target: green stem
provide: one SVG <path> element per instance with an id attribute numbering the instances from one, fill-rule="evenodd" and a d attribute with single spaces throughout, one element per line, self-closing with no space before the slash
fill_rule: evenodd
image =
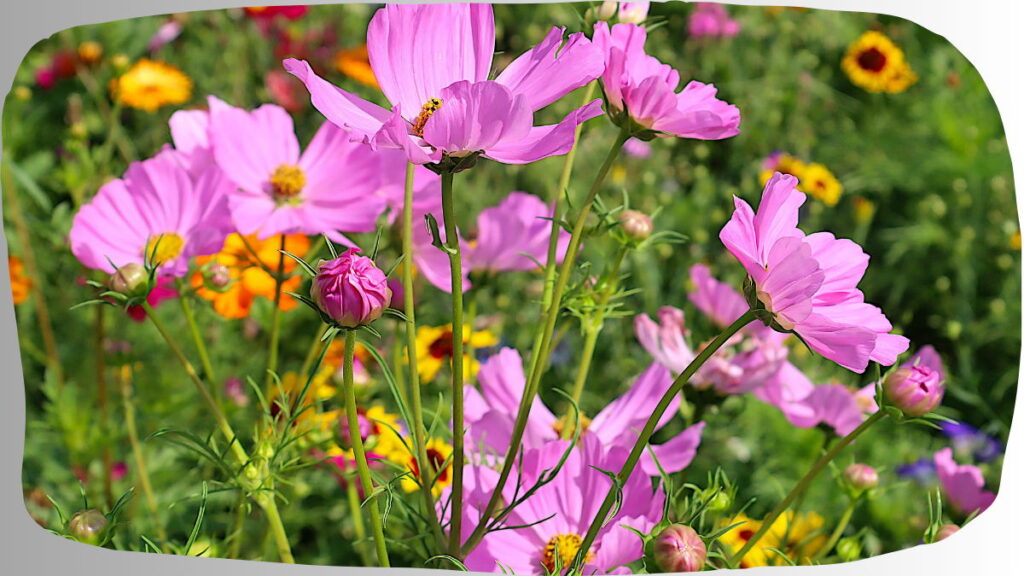
<path id="1" fill-rule="evenodd" d="M 619 487 L 625 485 L 644 452 L 650 439 L 662 417 L 677 394 L 681 392 L 684 386 L 712 355 L 716 352 L 739 330 L 756 319 L 755 313 L 749 310 L 730 325 L 704 348 L 674 381 L 671 386 L 662 397 L 641 431 L 633 447 L 590 526 L 572 563 L 571 574 L 580 574 L 586 557 L 617 498 Z"/>
<path id="2" fill-rule="evenodd" d="M 413 445 L 418 463 L 430 463 L 426 448 L 426 431 L 423 418 L 422 396 L 418 368 L 413 264 L 412 231 L 415 165 L 408 162 L 406 170 L 402 223 L 402 251 L 403 255 L 402 272 L 404 314 L 406 318 L 406 349 L 411 407 Z M 445 546 L 444 536 L 436 513 L 432 490 L 433 482 L 433 472 L 430 465 L 423 464 L 418 467 L 421 477 L 417 479 L 420 483 L 425 515 L 429 520 L 440 550 Z"/>
<path id="3" fill-rule="evenodd" d="M 596 347 L 597 340 L 602 330 L 609 303 L 617 285 L 619 271 L 628 249 L 627 245 L 622 245 L 615 258 L 603 285 L 593 317 L 585 321 L 585 339 L 583 351 L 572 392 L 573 402 L 578 406 L 580 402 Z M 567 431 L 571 433 L 566 426 Z"/>
<path id="4" fill-rule="evenodd" d="M 741 561 L 745 554 L 753 548 L 781 515 L 786 511 L 796 498 L 803 493 L 822 470 L 847 446 L 868 429 L 887 415 L 886 411 L 880 410 L 873 414 L 852 432 L 838 441 L 829 451 L 817 460 L 797 484 L 764 520 L 760 528 L 746 543 L 734 557 Z"/>
<path id="5" fill-rule="evenodd" d="M 125 425 L 134 459 L 134 471 L 138 478 L 159 539 L 162 553 L 168 553 L 168 543 L 166 531 L 161 520 L 159 508 L 152 487 L 142 447 L 139 441 L 135 417 L 132 387 L 130 379 L 130 367 L 126 366 L 114 372 L 120 385 L 123 403 Z"/>
<path id="6" fill-rule="evenodd" d="M 188 294 L 181 279 L 177 279 L 177 283 L 180 305 L 184 316 L 188 325 L 204 374 L 205 379 L 211 383 L 214 387 L 214 396 L 219 402 L 220 396 L 217 386 L 219 382 L 215 374 L 208 351 L 197 324 L 191 304 L 188 299 Z"/>
<path id="7" fill-rule="evenodd" d="M 363 565 L 369 565 L 371 561 L 365 546 L 366 542 L 366 530 L 359 501 L 358 489 L 356 483 L 358 480 L 354 475 L 346 480 L 346 490 L 349 508 L 353 521 L 353 526 L 355 535 L 355 539 L 353 545 L 362 560 Z"/>
<path id="8" fill-rule="evenodd" d="M 103 344 L 105 338 L 104 307 L 99 305 L 96 309 L 94 324 L 96 384 L 97 382 L 97 399 L 100 415 L 100 427 L 104 435 L 109 434 L 110 424 L 106 365 Z M 108 507 L 113 506 L 112 467 L 112 457 L 109 444 L 105 444 L 102 449 L 101 458 L 103 466 L 103 488 L 105 501 Z"/>
<path id="9" fill-rule="evenodd" d="M 278 366 L 278 353 L 280 333 L 281 315 L 281 308 L 280 304 L 282 293 L 282 287 L 284 279 L 284 271 L 285 257 L 284 252 L 286 245 L 286 236 L 282 234 L 280 240 L 280 249 L 277 270 L 275 277 L 275 288 L 274 307 L 272 315 L 272 322 L 269 349 L 269 356 L 265 384 L 265 388 L 269 389 L 271 385 Z"/>
<path id="10" fill-rule="evenodd" d="M 572 274 L 580 247 L 587 218 L 603 182 L 626 140 L 630 137 L 628 130 L 623 127 L 617 136 L 595 178 L 588 195 L 581 206 L 574 225 L 569 245 L 552 292 L 550 304 L 543 316 L 542 337 L 535 342 L 530 374 L 518 410 L 510 441 L 497 482 L 476 528 L 463 546 L 463 552 L 467 554 L 480 542 L 486 533 L 489 522 L 501 502 L 503 490 L 509 478 L 525 432 L 526 425 L 539 385 L 541 375 L 546 369 L 552 341 L 562 303 L 562 298 Z"/>
<path id="11" fill-rule="evenodd" d="M 246 489 L 251 490 L 259 487 L 257 483 L 246 480 L 245 472 L 250 462 L 249 457 L 223 412 L 211 394 L 208 388 L 176 343 L 174 339 L 160 320 L 151 306 L 144 301 L 142 305 L 151 322 L 161 335 L 168 347 L 179 362 L 194 385 L 213 416 L 220 430 L 239 464 L 238 479 Z M 252 495 L 254 499 L 265 512 L 278 548 L 280 559 L 286 563 L 294 563 L 287 537 L 273 495 L 265 496 L 263 492 Z"/>
<path id="12" fill-rule="evenodd" d="M 445 243 L 449 257 L 451 273 L 452 331 L 451 389 L 452 399 L 453 449 L 451 497 L 452 509 L 449 533 L 449 554 L 458 559 L 461 555 L 461 542 L 462 504 L 464 461 L 464 407 L 463 403 L 464 367 L 464 328 L 461 251 L 456 223 L 453 195 L 453 173 L 445 173 L 441 175 L 442 187 L 442 204 L 445 232 Z M 421 468 L 430 464 L 420 463 Z"/>
<path id="13" fill-rule="evenodd" d="M 315 361 L 319 358 L 322 360 L 322 353 L 325 347 L 324 336 L 329 328 L 329 326 L 325 326 L 322 330 L 316 333 L 314 341 L 311 344 L 303 363 L 301 370 L 299 374 L 309 375 Z"/>
<path id="14" fill-rule="evenodd" d="M 370 518 L 370 526 L 376 546 L 378 563 L 382 567 L 390 567 L 379 504 L 376 497 L 367 459 L 361 436 L 361 432 L 356 404 L 354 381 L 354 369 L 355 331 L 350 329 L 346 334 L 343 370 L 344 391 L 349 433 L 355 458 L 358 475 L 365 498 L 367 498 Z"/>
<path id="15" fill-rule="evenodd" d="M 232 559 L 238 559 L 244 538 L 244 527 L 247 514 L 246 505 L 246 497 L 243 491 L 239 496 L 233 528 L 228 538 L 230 545 L 227 554 L 227 558 Z"/>
<path id="16" fill-rule="evenodd" d="M 838 524 L 825 545 L 817 554 L 815 558 L 824 558 L 835 547 L 844 532 L 850 521 L 860 498 L 852 498 L 843 513 Z"/>

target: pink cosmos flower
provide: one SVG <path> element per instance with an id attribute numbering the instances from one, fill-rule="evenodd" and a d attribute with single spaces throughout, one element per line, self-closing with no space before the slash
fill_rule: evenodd
<path id="1" fill-rule="evenodd" d="M 354 138 L 378 148 L 398 148 L 404 150 L 410 161 L 419 164 L 437 163 L 445 156 L 458 159 L 477 154 L 505 163 L 523 164 L 568 152 L 575 140 L 575 126 L 601 113 L 598 99 L 572 112 L 557 125 L 533 126 L 533 113 L 599 76 L 604 68 L 601 55 L 583 34 L 573 34 L 563 43 L 564 28 L 553 28 L 541 43 L 515 60 L 491 82 L 489 78 L 494 50 L 493 8 L 485 4 L 433 4 L 425 5 L 387 5 L 375 13 L 366 36 L 371 68 L 392 109 L 382 108 L 333 85 L 316 75 L 306 61 L 284 60 L 285 68 L 305 83 L 314 106 L 332 122 L 346 130 Z"/>
<path id="2" fill-rule="evenodd" d="M 519 402 L 524 390 L 526 381 L 519 352 L 510 348 L 503 348 L 481 365 L 478 377 L 480 389 L 465 387 L 465 415 L 468 432 L 474 445 L 482 448 L 485 457 L 491 454 L 503 455 L 507 449 Z M 631 448 L 646 420 L 673 381 L 669 372 L 659 364 L 652 364 L 624 394 L 610 403 L 588 423 L 584 420 L 584 437 L 595 436 L 604 446 L 618 446 L 627 450 Z M 669 474 L 681 470 L 690 464 L 700 443 L 704 422 L 690 427 L 663 444 L 650 446 L 661 465 Z M 524 436 L 524 447 L 538 447 L 560 438 L 561 423 L 536 397 Z M 659 429 L 667 425 L 677 411 L 680 400 L 677 395 L 658 424 Z M 658 468 L 648 452 L 641 458 L 641 466 L 648 475 L 658 475 Z"/>
<path id="3" fill-rule="evenodd" d="M 736 211 L 720 233 L 720 238 L 730 252 L 741 262 L 754 284 L 757 299 L 781 329 L 795 332 L 816 352 L 855 372 L 863 373 L 870 360 L 890 366 L 910 344 L 905 337 L 891 334 L 892 326 L 880 309 L 864 302 L 864 296 L 857 286 L 867 267 L 868 257 L 856 243 L 824 232 L 807 235 L 797 228 L 798 212 L 807 196 L 796 190 L 797 178 L 776 172 L 767 184 L 757 213 L 743 200 L 735 198 Z"/>
<path id="4" fill-rule="evenodd" d="M 610 28 L 603 20 L 595 25 L 593 43 L 603 51 L 606 65 L 602 81 L 610 113 L 614 116 L 628 114 L 629 121 L 662 137 L 672 136 L 711 140 L 727 138 L 739 133 L 740 114 L 738 108 L 714 97 L 717 91 L 713 85 L 692 81 L 676 94 L 680 79 L 676 70 L 644 52 L 647 30 L 635 24 L 619 23 Z"/>
<path id="5" fill-rule="evenodd" d="M 472 286 L 467 276 L 472 272 L 526 271 L 536 269 L 539 263 L 546 263 L 553 209 L 536 196 L 522 192 L 512 192 L 496 206 L 484 209 L 477 218 L 477 235 L 470 243 L 460 238 L 460 242 L 466 245 L 463 258 L 463 289 L 468 290 Z M 451 292 L 450 262 L 447 256 L 431 244 L 432 238 L 425 228 L 414 233 L 414 260 L 418 268 L 430 282 L 443 291 Z M 556 259 L 557 264 L 561 262 L 568 247 L 570 236 L 566 231 L 560 231 Z M 439 207 L 433 214 L 437 217 L 440 211 Z"/>
<path id="6" fill-rule="evenodd" d="M 996 495 L 990 491 L 984 489 L 985 481 L 980 469 L 971 465 L 959 465 L 953 460 L 951 448 L 945 448 L 935 454 L 934 461 L 937 474 L 944 493 L 957 511 L 964 515 L 968 515 L 976 511 L 980 513 L 985 511 L 995 500 Z"/>
<path id="7" fill-rule="evenodd" d="M 618 445 L 607 445 L 594 436 L 586 436 L 572 452 L 558 475 L 512 511 L 504 525 L 525 527 L 490 532 L 466 559 L 466 566 L 473 572 L 498 572 L 503 570 L 522 575 L 541 575 L 553 572 L 556 566 L 567 567 L 611 486 L 611 480 L 599 470 L 619 470 L 626 459 L 628 448 Z M 622 500 L 617 513 L 599 532 L 583 569 L 585 574 L 629 574 L 626 565 L 643 557 L 643 544 L 639 536 L 629 528 L 648 533 L 662 516 L 664 492 L 653 488 L 650 475 L 633 474 L 622 487 Z M 497 473 L 491 468 L 470 465 L 466 470 L 464 525 L 467 533 L 474 528 L 496 482 Z M 542 470 L 553 468 L 568 446 L 568 442 L 553 440 L 525 452 L 520 469 L 523 480 L 521 491 L 533 486 Z M 510 482 L 505 488 L 505 499 L 510 502 L 516 495 L 515 486 Z"/>
<path id="8" fill-rule="evenodd" d="M 721 4 L 705 2 L 698 2 L 689 17 L 688 24 L 689 35 L 696 37 L 732 37 L 738 34 L 740 30 L 739 23 L 730 18 L 726 8 Z"/>
<path id="9" fill-rule="evenodd" d="M 151 159 L 131 164 L 123 178 L 107 182 L 89 203 L 83 206 L 75 217 L 70 234 L 71 251 L 88 268 L 114 273 L 115 269 L 130 263 L 145 264 L 148 257 L 156 264 L 160 275 L 184 277 L 191 257 L 218 253 L 231 228 L 226 216 L 226 195 L 231 186 L 216 169 L 208 169 L 193 179 L 175 150 L 164 150 Z"/>
<path id="10" fill-rule="evenodd" d="M 275 105 L 264 105 L 251 112 L 233 107 L 214 97 L 209 98 L 209 139 L 216 162 L 237 188 L 229 196 L 230 214 L 240 234 L 257 234 L 261 239 L 280 234 L 326 234 L 334 241 L 352 245 L 340 232 L 371 232 L 385 207 L 383 200 L 376 195 L 382 177 L 377 153 L 365 147 L 350 143 L 348 134 L 332 124 L 325 122 L 301 155 L 291 118 L 283 108 Z M 386 175 L 397 179 L 405 174 Z"/>

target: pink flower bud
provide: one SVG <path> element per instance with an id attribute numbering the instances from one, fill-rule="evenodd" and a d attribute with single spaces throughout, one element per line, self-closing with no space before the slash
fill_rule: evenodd
<path id="1" fill-rule="evenodd" d="M 392 294 L 387 282 L 387 277 L 374 263 L 370 258 L 358 255 L 358 249 L 349 249 L 337 258 L 327 261 L 321 260 L 318 266 L 318 272 L 312 283 L 311 297 L 323 313 L 330 317 L 339 327 L 352 328 L 368 324 L 379 318 L 391 302 Z"/>
<path id="2" fill-rule="evenodd" d="M 225 288 L 231 283 L 231 277 L 230 270 L 224 265 L 215 263 L 210 266 L 208 270 L 208 281 L 210 285 L 216 288 Z"/>
<path id="3" fill-rule="evenodd" d="M 619 217 L 623 232 L 632 240 L 641 241 L 645 240 L 650 237 L 654 230 L 654 225 L 650 217 L 640 211 L 634 210 L 625 210 Z"/>
<path id="4" fill-rule="evenodd" d="M 952 524 L 945 524 L 939 528 L 935 535 L 935 541 L 940 541 L 944 540 L 948 538 L 960 530 L 959 526 Z"/>
<path id="5" fill-rule="evenodd" d="M 893 372 L 885 379 L 884 386 L 885 395 L 889 402 L 908 416 L 917 417 L 928 413 L 935 409 L 941 402 L 944 392 L 944 388 L 940 374 L 934 370 L 924 365 L 902 367 Z"/>
<path id="6" fill-rule="evenodd" d="M 851 486 L 857 490 L 867 490 L 876 487 L 879 481 L 877 471 L 873 468 L 865 464 L 855 463 L 846 468 L 844 472 L 844 476 Z"/>
<path id="7" fill-rule="evenodd" d="M 654 559 L 660 569 L 667 572 L 696 572 L 702 569 L 706 559 L 707 553 L 705 544 L 695 530 L 688 526 L 681 524 L 674 524 L 664 529 L 655 539 L 653 550 Z"/>

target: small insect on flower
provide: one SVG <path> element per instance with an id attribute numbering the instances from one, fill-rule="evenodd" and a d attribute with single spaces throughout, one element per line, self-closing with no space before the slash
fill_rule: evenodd
<path id="1" fill-rule="evenodd" d="M 144 58 L 138 61 L 122 75 L 112 80 L 110 86 L 111 95 L 123 106 L 140 109 L 152 113 L 165 106 L 185 103 L 191 98 L 193 83 L 191 79 L 175 66 L 159 61 L 155 61 Z"/>
<path id="2" fill-rule="evenodd" d="M 866 32 L 850 45 L 842 61 L 842 68 L 852 83 L 870 92 L 900 93 L 904 91 L 917 80 L 917 76 L 912 70 L 905 58 L 904 52 L 889 38 L 880 32 L 871 30 Z"/>

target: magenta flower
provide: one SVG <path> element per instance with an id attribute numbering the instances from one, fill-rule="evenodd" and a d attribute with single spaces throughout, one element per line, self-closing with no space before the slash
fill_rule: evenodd
<path id="1" fill-rule="evenodd" d="M 387 277 L 375 264 L 372 259 L 358 254 L 358 249 L 351 248 L 336 258 L 328 261 L 321 260 L 317 267 L 317 275 L 312 281 L 311 298 L 325 315 L 331 318 L 339 327 L 352 328 L 368 324 L 379 318 L 390 304 L 392 294 L 387 282 Z"/>
<path id="2" fill-rule="evenodd" d="M 283 108 L 275 105 L 264 105 L 251 112 L 230 106 L 216 98 L 210 97 L 209 139 L 216 162 L 237 188 L 229 196 L 230 213 L 237 229 L 241 234 L 257 233 L 260 238 L 281 234 L 325 234 L 336 242 L 352 245 L 340 232 L 369 232 L 375 229 L 376 221 L 385 208 L 384 200 L 376 195 L 382 176 L 379 154 L 369 149 L 349 142 L 349 134 L 329 123 L 324 123 L 301 155 L 291 118 Z M 402 178 L 402 172 L 384 176 Z"/>
<path id="3" fill-rule="evenodd" d="M 740 30 L 739 23 L 730 18 L 725 6 L 716 3 L 698 2 L 689 17 L 688 24 L 689 35 L 696 37 L 732 37 L 738 34 Z"/>
<path id="4" fill-rule="evenodd" d="M 480 389 L 465 387 L 465 414 L 467 429 L 473 444 L 502 455 L 507 449 L 518 406 L 526 381 L 519 353 L 512 348 L 503 348 L 481 365 L 478 377 Z M 632 447 L 640 430 L 660 399 L 671 385 L 672 379 L 668 371 L 658 364 L 652 364 L 624 394 L 610 403 L 590 421 L 583 420 L 585 428 L 584 437 L 594 436 L 606 446 L 617 446 L 627 450 Z M 700 443 L 704 422 L 693 425 L 663 444 L 650 446 L 661 465 L 669 474 L 681 470 L 690 464 Z M 524 435 L 524 447 L 537 447 L 559 438 L 564 422 L 560 422 L 536 397 Z M 665 426 L 677 411 L 680 400 L 677 395 L 658 424 L 659 429 Z M 640 463 L 647 474 L 658 475 L 658 469 L 649 453 L 645 453 Z"/>
<path id="5" fill-rule="evenodd" d="M 525 527 L 490 532 L 466 559 L 466 565 L 472 572 L 496 572 L 504 570 L 521 575 L 543 575 L 570 564 L 611 485 L 611 480 L 599 470 L 619 470 L 625 460 L 629 448 L 606 444 L 592 436 L 586 436 L 572 452 L 558 475 L 512 511 L 504 525 Z M 626 565 L 643 557 L 643 542 L 633 530 L 649 532 L 661 517 L 664 493 L 653 488 L 650 475 L 633 473 L 622 487 L 622 499 L 616 513 L 599 532 L 583 567 L 584 574 L 628 573 Z M 496 481 L 497 472 L 481 465 L 466 468 L 466 476 L 464 526 L 469 530 L 473 529 Z M 568 446 L 568 442 L 552 440 L 537 448 L 527 449 L 520 470 L 525 488 L 532 486 L 543 470 L 552 468 Z M 505 489 L 506 502 L 515 497 L 515 487 L 510 482 Z"/>
<path id="6" fill-rule="evenodd" d="M 685 86 L 681 92 L 676 93 L 680 81 L 679 72 L 644 52 L 647 30 L 642 26 L 626 23 L 617 24 L 610 28 L 604 21 L 595 24 L 594 43 L 603 51 L 606 65 L 602 80 L 609 111 L 619 122 L 628 121 L 659 136 L 672 136 L 711 140 L 727 138 L 739 133 L 740 114 L 738 108 L 714 97 L 717 91 L 713 85 L 692 81 Z"/>
<path id="7" fill-rule="evenodd" d="M 953 460 L 951 448 L 946 448 L 936 453 L 934 457 L 935 468 L 943 491 L 956 510 L 962 514 L 968 515 L 976 511 L 980 513 L 985 511 L 995 500 L 996 495 L 984 489 L 984 478 L 979 468 L 971 465 L 959 465 Z"/>
<path id="8" fill-rule="evenodd" d="M 156 285 L 150 292 L 146 299 L 149 306 L 155 309 L 164 301 L 179 297 L 178 291 L 174 284 L 173 278 L 169 276 L 158 276 Z M 126 312 L 133 321 L 142 322 L 148 317 L 145 308 L 140 305 L 131 305 L 127 307 Z"/>
<path id="9" fill-rule="evenodd" d="M 796 189 L 797 178 L 776 172 L 767 184 L 757 213 L 743 200 L 736 198 L 734 214 L 719 235 L 727 248 L 742 264 L 753 282 L 756 298 L 777 327 L 797 334 L 816 352 L 855 372 L 863 373 L 870 361 L 891 366 L 910 344 L 905 337 L 891 334 L 892 326 L 880 309 L 864 302 L 864 296 L 857 286 L 867 267 L 868 257 L 856 243 L 823 232 L 807 235 L 797 228 L 798 210 L 807 197 Z"/>
<path id="10" fill-rule="evenodd" d="M 113 274 L 116 268 L 130 263 L 144 264 L 148 261 L 157 266 L 159 275 L 183 277 L 193 256 L 207 255 L 219 252 L 230 229 L 226 215 L 226 193 L 230 186 L 216 169 L 208 169 L 193 180 L 176 151 L 164 150 L 151 159 L 131 164 L 122 179 L 116 179 L 105 184 L 91 201 L 82 207 L 75 217 L 70 234 L 71 250 L 81 263 L 89 268 Z"/>
<path id="11" fill-rule="evenodd" d="M 305 83 L 315 108 L 353 137 L 376 148 L 396 148 L 404 150 L 409 160 L 418 164 L 439 163 L 444 156 L 458 160 L 478 154 L 506 164 L 523 164 L 568 152 L 575 140 L 575 126 L 600 114 L 600 101 L 595 100 L 571 113 L 557 125 L 534 126 L 533 113 L 599 76 L 604 68 L 601 55 L 583 34 L 573 34 L 563 43 L 565 29 L 554 27 L 540 44 L 518 58 L 491 82 L 489 78 L 494 50 L 493 7 L 485 4 L 432 4 L 428 5 L 387 5 L 376 12 L 366 33 L 370 64 L 391 109 L 382 108 L 331 84 L 315 74 L 307 62 L 293 59 L 284 60 L 285 68 Z"/>

